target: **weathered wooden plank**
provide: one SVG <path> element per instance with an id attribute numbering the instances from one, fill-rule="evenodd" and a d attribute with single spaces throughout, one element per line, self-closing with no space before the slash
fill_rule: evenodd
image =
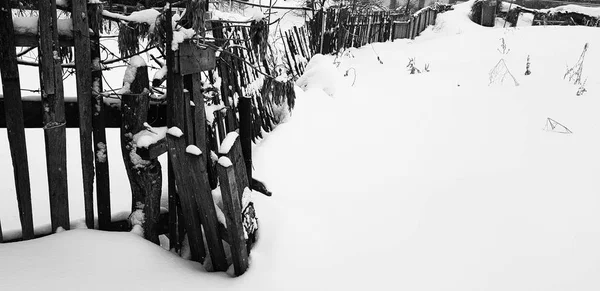
<path id="1" fill-rule="evenodd" d="M 98 214 L 98 225 L 100 230 L 108 230 L 111 226 L 110 184 L 109 167 L 109 155 L 107 147 L 106 132 L 105 107 L 101 93 L 102 91 L 102 69 L 100 63 L 101 56 L 99 32 L 99 27 L 102 27 L 102 19 L 98 18 L 98 23 L 89 23 L 93 31 L 93 35 L 90 36 L 90 43 L 91 49 L 90 53 L 92 60 L 92 81 L 93 113 L 92 117 L 93 131 L 94 155 L 96 182 L 97 208 Z M 102 4 L 96 3 L 88 5 L 89 15 L 95 13 L 102 8 Z"/>
<path id="2" fill-rule="evenodd" d="M 203 227 L 209 253 L 215 271 L 225 271 L 228 267 L 223 245 L 221 240 L 222 238 L 219 232 L 219 223 L 217 217 L 215 206 L 208 177 L 207 164 L 207 157 L 204 156 L 209 153 L 204 153 L 200 155 L 185 154 L 191 166 L 188 171 L 188 176 L 184 177 L 188 183 L 191 182 L 190 188 L 194 191 L 191 195 L 195 200 L 200 214 L 200 219 Z M 183 145 L 181 142 L 176 145 L 179 151 L 183 150 Z"/>
<path id="3" fill-rule="evenodd" d="M 224 251 L 221 241 L 218 229 L 218 222 L 214 202 L 210 190 L 206 168 L 200 155 L 195 155 L 186 153 L 186 146 L 185 138 L 168 135 L 167 138 L 169 145 L 169 154 L 173 162 L 173 167 L 178 187 L 178 192 L 185 217 L 184 219 L 192 252 L 192 258 L 199 255 L 200 250 L 197 247 L 202 245 L 202 237 L 200 225 L 200 220 L 202 220 L 209 251 L 213 265 L 215 271 L 223 271 L 227 269 Z M 199 206 L 201 218 L 196 218 L 198 211 L 193 209 L 193 205 Z"/>
<path id="4" fill-rule="evenodd" d="M 18 47 L 34 47 L 38 46 L 39 42 L 39 36 L 35 35 L 16 35 L 14 36 L 15 46 Z M 70 47 L 74 46 L 74 39 L 70 37 L 60 36 L 59 37 L 59 45 L 62 47 Z"/>
<path id="5" fill-rule="evenodd" d="M 323 46 L 324 36 L 326 29 L 326 25 L 327 15 L 328 14 L 324 13 L 319 14 L 322 16 L 321 22 L 322 24 L 320 36 L 320 47 L 319 52 L 322 53 L 323 53 Z"/>
<path id="6" fill-rule="evenodd" d="M 283 36 L 283 34 L 280 28 L 279 32 L 282 43 L 284 50 L 284 54 L 286 58 L 290 72 L 293 72 L 293 67 L 290 59 L 289 52 L 288 48 L 287 47 L 286 41 Z"/>
<path id="7" fill-rule="evenodd" d="M 202 152 L 205 153 L 203 156 L 208 164 L 208 160 L 210 151 L 208 144 L 208 140 L 206 134 L 207 130 L 206 126 L 206 122 L 204 98 L 201 86 L 201 73 L 191 74 L 192 86 L 191 91 L 194 104 L 193 111 L 194 122 L 195 140 L 195 145 L 199 147 Z"/>
<path id="8" fill-rule="evenodd" d="M 227 140 L 230 144 L 221 147 L 219 153 L 221 156 L 225 156 L 232 162 L 236 175 L 236 180 L 238 185 L 238 189 L 242 190 L 249 185 L 249 181 L 245 163 L 244 158 L 242 152 L 241 144 L 239 134 L 233 132 L 228 134 Z M 242 192 L 240 192 L 239 194 L 241 199 Z M 229 150 L 226 149 L 229 147 Z"/>
<path id="9" fill-rule="evenodd" d="M 66 155 L 66 136 L 61 59 L 59 53 L 60 49 L 58 38 L 56 7 L 56 0 L 39 1 L 39 23 L 40 41 L 39 45 L 40 81 L 42 93 L 42 101 L 44 105 L 44 130 L 49 191 L 52 229 L 55 230 L 59 227 L 66 229 L 70 228 L 68 197 Z"/>
<path id="10" fill-rule="evenodd" d="M 143 148 L 138 148 L 136 153 L 143 159 L 146 160 L 150 160 L 158 158 L 161 155 L 167 152 L 167 147 L 168 149 L 166 138 L 160 140 L 155 143 L 150 145 L 146 148 L 142 147 Z"/>
<path id="11" fill-rule="evenodd" d="M 295 25 L 293 28 L 293 34 L 296 39 L 298 46 L 303 57 L 307 59 L 308 55 L 305 48 L 302 43 L 298 32 L 298 29 Z"/>
<path id="12" fill-rule="evenodd" d="M 25 128 L 43 128 L 43 108 L 41 100 L 36 101 L 32 100 L 24 99 L 22 105 Z M 105 128 L 120 128 L 121 124 L 121 112 L 119 107 L 115 106 L 102 106 Z M 79 128 L 79 106 L 78 102 L 68 102 L 71 100 L 65 100 L 65 119 L 67 128 Z M 156 127 L 166 126 L 166 105 L 152 103 L 149 108 L 148 119 L 153 121 L 152 125 Z M 6 128 L 6 122 L 4 118 L 4 113 L 6 104 L 4 99 L 0 93 L 0 128 Z M 92 91 L 92 96 L 96 95 Z M 95 106 L 91 107 L 95 110 Z"/>
<path id="13" fill-rule="evenodd" d="M 246 172 L 248 181 L 252 181 L 252 152 L 251 150 L 252 146 L 251 142 L 252 138 L 252 124 L 251 99 L 244 96 L 240 96 L 239 101 L 239 111 L 240 125 L 239 129 L 241 148 L 243 157 L 245 164 L 245 172 Z"/>
<path id="14" fill-rule="evenodd" d="M 193 114 L 192 107 L 190 103 L 192 101 L 191 96 L 191 75 L 186 75 L 188 76 L 184 76 L 184 88 L 183 102 L 184 100 L 183 106 L 184 110 L 183 112 L 186 122 L 182 130 L 186 133 L 186 141 L 189 145 L 194 144 L 195 139 L 195 135 Z M 186 80 L 190 80 L 190 85 L 189 90 L 186 86 Z"/>
<path id="15" fill-rule="evenodd" d="M 225 213 L 233 264 L 234 266 L 234 272 L 236 276 L 242 275 L 248 267 L 248 256 L 242 220 L 242 208 L 241 197 L 239 194 L 240 190 L 236 181 L 236 174 L 233 166 L 225 167 L 219 163 L 218 167 L 219 179 L 221 187 L 221 191 Z M 241 189 L 242 193 L 245 190 Z"/>
<path id="16" fill-rule="evenodd" d="M 296 71 L 296 73 L 299 77 L 302 74 L 298 63 L 295 55 L 297 54 L 296 48 L 292 39 L 286 30 L 285 34 L 287 43 L 288 43 L 288 47 L 290 48 L 290 53 L 292 58 L 294 62 L 294 67 Z M 322 48 L 321 51 L 322 53 Z"/>
<path id="17" fill-rule="evenodd" d="M 175 73 L 178 73 L 182 75 L 186 75 L 214 69 L 216 66 L 215 50 L 208 48 L 201 48 L 190 42 L 186 41 L 179 45 L 179 50 L 175 54 L 176 61 L 175 66 Z"/>
<path id="18" fill-rule="evenodd" d="M 86 226 L 90 229 L 94 229 L 94 208 L 93 199 L 94 167 L 92 131 L 92 101 L 91 90 L 92 86 L 91 73 L 90 36 L 87 15 L 87 0 L 74 0 L 71 2 L 73 11 L 72 16 L 75 47 L 76 82 L 79 114 L 80 149 L 81 153 L 82 172 L 85 215 Z"/>
<path id="19" fill-rule="evenodd" d="M 314 52 L 312 48 L 309 44 L 309 40 L 307 34 L 308 33 L 306 27 L 302 27 L 301 31 L 302 33 L 303 38 L 303 42 L 304 42 L 306 47 L 309 54 L 309 59 L 314 53 Z"/>
<path id="20" fill-rule="evenodd" d="M 179 209 L 177 201 L 177 197 L 175 183 L 175 179 L 172 165 L 170 158 L 168 161 L 168 205 L 169 213 L 168 211 L 169 235 L 169 248 L 178 252 L 181 250 L 181 237 L 182 233 L 179 232 L 179 225 L 183 223 L 178 220 Z M 166 138 L 165 143 L 166 145 Z"/>
<path id="21" fill-rule="evenodd" d="M 198 262 L 203 262 L 206 255 L 205 252 L 200 215 L 195 197 L 197 189 L 195 188 L 198 184 L 199 175 L 192 168 L 190 155 L 185 153 L 187 145 L 184 138 L 167 134 L 167 138 L 169 158 L 173 167 L 173 171 L 177 188 L 177 194 L 181 202 L 181 209 L 184 216 L 183 223 L 186 229 L 191 255 L 191 259 Z M 183 104 L 184 100 L 183 91 L 183 77 L 179 74 L 175 74 L 173 69 L 169 69 L 167 75 L 167 121 L 167 127 L 173 127 L 184 128 L 185 120 Z M 171 42 L 173 38 L 171 25 L 172 17 L 171 13 L 166 13 L 167 44 Z M 166 49 L 166 64 L 169 68 L 173 68 L 175 64 L 175 53 L 170 49 Z"/>
<path id="22" fill-rule="evenodd" d="M 15 46 L 14 44 L 12 14 L 7 0 L 0 3 L 0 73 L 2 81 L 5 106 L 4 111 L 6 118 L 7 131 L 14 173 L 14 179 L 20 218 L 22 233 L 24 239 L 30 239 L 34 237 L 34 232 L 32 214 L 30 182 L 24 125 L 24 121 L 22 103 L 20 89 L 20 83 L 18 67 L 16 60 Z"/>

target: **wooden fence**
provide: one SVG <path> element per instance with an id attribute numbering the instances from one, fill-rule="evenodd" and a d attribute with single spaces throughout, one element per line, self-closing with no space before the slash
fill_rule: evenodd
<path id="1" fill-rule="evenodd" d="M 438 14 L 452 8 L 450 6 L 438 4 L 421 9 L 412 15 L 401 14 L 394 12 L 386 12 L 382 11 L 376 12 L 356 13 L 352 13 L 347 9 L 330 9 L 318 12 L 315 17 L 310 23 L 311 31 L 311 45 L 314 51 L 325 54 L 338 52 L 345 48 L 354 47 L 358 47 L 375 42 L 382 42 L 405 38 L 412 39 L 416 37 L 430 25 L 434 24 Z"/>
<path id="2" fill-rule="evenodd" d="M 102 78 L 104 61 L 100 61 L 101 46 L 100 29 L 109 21 L 128 25 L 128 30 L 135 30 L 144 25 L 117 13 L 107 13 L 103 5 L 80 0 L 71 1 L 69 7 L 58 7 L 70 13 L 73 27 L 71 35 L 58 30 L 56 0 L 38 2 L 39 32 L 24 36 L 20 30 L 15 30 L 10 1 L 3 1 L 0 7 L 0 66 L 4 97 L 2 102 L 10 146 L 21 226 L 21 236 L 6 242 L 30 239 L 47 234 L 34 231 L 30 179 L 25 130 L 26 125 L 20 85 L 16 47 L 38 47 L 39 62 L 27 64 L 40 67 L 41 102 L 25 102 L 39 110 L 36 118 L 28 119 L 27 126 L 44 128 L 52 231 L 61 227 L 68 230 L 71 222 L 67 181 L 66 125 L 78 127 L 80 135 L 85 221 L 88 228 L 97 228 L 102 230 L 127 231 L 135 228 L 140 214 L 144 214 L 141 224 L 145 238 L 156 243 L 160 234 L 168 234 L 171 248 L 179 251 L 185 236 L 188 240 L 193 260 L 201 262 L 210 257 L 214 271 L 224 271 L 228 269 L 223 242 L 229 242 L 236 276 L 244 273 L 257 224 L 252 203 L 245 199 L 249 189 L 271 195 L 266 187 L 252 176 L 251 142 L 273 129 L 294 106 L 295 97 L 292 79 L 276 78 L 273 57 L 267 42 L 266 22 L 234 23 L 215 21 L 202 22 L 205 31 L 212 33 L 211 37 L 191 39 L 181 42 L 177 50 L 170 50 L 176 28 L 170 27 L 175 13 L 181 13 L 181 8 L 148 9 L 160 12 L 155 23 L 163 32 L 162 46 L 167 48 L 165 61 L 156 60 L 167 72 L 165 77 L 149 78 L 147 66 L 136 59 L 140 50 L 134 47 L 132 55 L 122 57 L 129 65 L 126 74 L 127 90 L 117 93 L 102 90 Z M 120 128 L 122 154 L 132 193 L 131 215 L 129 221 L 112 221 L 110 205 L 110 176 L 108 165 L 115 155 L 107 151 L 106 126 Z M 74 48 L 77 74 L 77 102 L 66 103 L 64 99 L 62 69 L 65 65 L 60 55 L 61 47 Z M 299 39 L 302 29 L 283 32 L 289 39 L 286 48 L 294 54 L 295 74 L 301 74 L 302 63 L 295 56 L 310 57 L 305 43 Z M 149 145 L 141 146 L 134 141 L 135 134 L 155 131 L 151 126 L 161 126 L 167 124 L 169 134 Z M 162 169 L 168 166 L 169 213 L 160 214 Z M 160 87 L 167 80 L 166 99 L 156 100 L 149 94 Z M 116 107 L 108 107 L 105 103 L 108 94 L 120 98 Z M 218 189 L 221 194 L 223 206 L 217 207 L 212 193 Z M 169 165 L 160 165 L 157 157 L 168 152 Z M 152 123 L 149 118 L 149 107 L 154 115 L 158 123 Z M 209 111 L 215 116 L 205 116 Z"/>
<path id="3" fill-rule="evenodd" d="M 399 38 L 413 38 L 435 21 L 439 9 L 426 8 L 409 17 L 380 12 L 352 15 L 343 10 L 321 11 L 310 25 L 278 32 L 279 38 L 272 43 L 268 42 L 269 26 L 264 20 L 247 22 L 203 21 L 203 7 L 185 7 L 187 11 L 196 11 L 193 16 L 180 15 L 184 7 L 167 6 L 143 11 L 157 16 L 153 23 L 155 31 L 148 33 L 149 23 L 115 12 L 115 8 L 136 11 L 136 7 L 106 7 L 102 4 L 85 0 L 71 0 L 68 7 L 58 7 L 72 17 L 72 33 L 59 29 L 56 0 L 38 2 L 39 30 L 31 36 L 15 29 L 10 1 L 0 3 L 0 67 L 4 97 L 1 103 L 9 140 L 21 229 L 20 241 L 47 234 L 34 231 L 25 127 L 40 127 L 44 129 L 52 231 L 60 228 L 69 229 L 71 222 L 67 184 L 66 127 L 79 127 L 85 217 L 86 227 L 125 232 L 142 226 L 144 238 L 156 243 L 160 234 L 168 234 L 171 248 L 179 251 L 186 236 L 189 243 L 192 259 L 201 263 L 209 256 L 215 271 L 224 271 L 228 268 L 223 241 L 229 242 L 236 276 L 242 274 L 247 268 L 250 249 L 258 225 L 252 203 L 246 199 L 249 189 L 271 195 L 267 188 L 252 176 L 251 143 L 272 130 L 295 107 L 294 80 L 302 74 L 308 61 L 316 52 L 331 53 L 343 48 Z M 112 221 L 109 164 L 115 155 L 107 150 L 106 131 L 108 127 L 120 128 L 121 152 L 132 192 L 131 215 L 129 221 Z M 26 64 L 40 67 L 41 102 L 22 102 L 18 64 L 25 64 L 17 58 L 15 47 L 36 47 L 39 62 Z M 120 25 L 119 39 L 130 39 L 131 47 L 122 49 L 120 58 L 101 61 L 101 30 L 107 22 Z M 141 60 L 137 39 L 148 37 L 166 54 L 163 60 L 154 59 L 166 73 L 149 78 L 147 65 Z M 125 80 L 127 87 L 118 93 L 102 88 L 104 65 L 125 59 L 128 64 Z M 64 102 L 62 67 L 76 68 L 77 102 Z M 162 169 L 167 166 L 169 212 L 160 214 Z M 164 126 L 164 137 L 142 146 L 135 141 L 135 136 L 149 132 L 155 134 L 153 127 Z M 194 36 L 184 41 L 176 41 L 181 35 L 181 27 L 171 27 L 176 14 L 185 30 L 194 28 Z M 65 46 L 74 50 L 74 64 L 64 64 L 60 53 Z M 221 192 L 222 206 L 215 206 L 213 191 Z M 117 97 L 116 107 L 105 105 L 108 95 Z M 153 99 L 151 91 L 167 92 L 164 99 Z M 168 165 L 161 165 L 157 156 L 168 153 Z M 26 120 L 23 114 L 33 109 L 39 113 Z M 0 242 L 4 241 L 0 223 Z"/>

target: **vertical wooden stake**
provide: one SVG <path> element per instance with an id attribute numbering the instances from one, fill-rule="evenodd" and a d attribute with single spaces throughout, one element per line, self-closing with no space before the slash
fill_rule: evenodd
<path id="1" fill-rule="evenodd" d="M 246 270 L 248 266 L 248 256 L 242 220 L 242 202 L 240 197 L 238 194 L 240 191 L 236 182 L 236 177 L 234 168 L 232 166 L 226 167 L 220 164 L 217 167 L 218 169 L 221 192 L 225 209 L 225 214 L 230 245 L 234 270 L 236 276 L 242 275 Z"/>
<path id="2" fill-rule="evenodd" d="M 59 227 L 66 229 L 70 228 L 67 180 L 65 111 L 62 78 L 62 70 L 58 34 L 56 10 L 56 0 L 39 1 L 39 25 L 40 43 L 39 47 L 40 69 L 40 82 L 42 89 L 42 99 L 44 111 L 44 128 L 46 151 L 47 167 L 51 213 L 51 222 L 53 232 Z"/>
<path id="3" fill-rule="evenodd" d="M 322 55 L 323 51 L 323 46 L 324 36 L 326 25 L 326 11 L 322 9 L 321 10 L 321 17 L 322 22 L 320 38 L 320 49 L 319 51 Z"/>
<path id="4" fill-rule="evenodd" d="M 81 159 L 82 166 L 83 188 L 85 211 L 85 220 L 88 228 L 93 229 L 94 225 L 93 185 L 94 179 L 94 162 L 92 134 L 92 101 L 91 90 L 92 86 L 91 77 L 91 66 L 89 26 L 87 16 L 87 0 L 72 0 L 72 6 L 73 10 L 72 17 L 74 30 L 75 58 L 77 91 L 79 115 L 79 123 Z"/>
<path id="5" fill-rule="evenodd" d="M 252 131 L 252 119 L 251 108 L 252 106 L 250 98 L 246 98 L 246 96 L 240 96 L 239 101 L 239 107 L 240 129 L 239 127 L 241 147 L 243 157 L 245 164 L 245 171 L 247 175 L 247 180 L 252 182 L 252 153 L 251 149 Z"/>
<path id="6" fill-rule="evenodd" d="M 32 214 L 30 182 L 26 144 L 22 103 L 20 89 L 20 81 L 14 43 L 14 31 L 12 17 L 12 12 L 9 1 L 1 1 L 0 6 L 0 73 L 2 81 L 5 106 L 5 111 L 7 130 L 14 173 L 14 179 L 23 239 L 30 239 L 34 237 L 34 232 Z"/>
<path id="7" fill-rule="evenodd" d="M 160 212 L 160 201 L 162 186 L 162 174 L 161 165 L 158 159 L 144 160 L 136 153 L 137 147 L 133 140 L 133 135 L 145 129 L 143 124 L 147 119 L 149 104 L 149 80 L 146 66 L 141 66 L 135 67 L 131 65 L 126 69 L 130 72 L 135 71 L 135 76 L 129 87 L 130 89 L 128 93 L 122 95 L 121 114 L 122 114 L 121 129 L 121 146 L 122 154 L 132 193 L 132 212 L 141 210 L 144 215 L 144 220 L 142 226 L 144 230 L 144 237 L 155 244 L 159 244 L 158 233 L 158 223 Z M 141 58 L 137 56 L 133 58 Z"/>
<path id="8" fill-rule="evenodd" d="M 177 203 L 177 198 L 175 188 L 175 179 L 172 164 L 170 158 L 168 161 L 168 185 L 169 227 L 169 247 L 177 252 L 179 252 L 181 248 L 181 237 L 182 233 L 179 232 L 179 225 L 184 222 L 178 221 L 178 213 L 179 211 Z"/>
<path id="9" fill-rule="evenodd" d="M 102 18 L 99 18 L 97 23 L 90 23 L 93 33 L 90 37 L 90 43 L 91 49 L 90 53 L 92 61 L 92 81 L 93 113 L 92 117 L 93 131 L 94 155 L 96 178 L 96 188 L 98 215 L 98 225 L 100 230 L 109 230 L 111 226 L 110 184 L 108 153 L 105 126 L 105 114 L 103 97 L 101 94 L 103 90 L 102 81 L 102 68 L 100 62 L 101 57 L 100 42 L 100 28 L 102 25 Z M 97 13 L 97 11 L 102 9 L 102 4 L 97 4 L 88 4 L 89 15 Z"/>

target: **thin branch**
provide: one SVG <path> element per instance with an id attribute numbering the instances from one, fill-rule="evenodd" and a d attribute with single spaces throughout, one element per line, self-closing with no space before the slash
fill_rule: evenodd
<path id="1" fill-rule="evenodd" d="M 26 49 L 18 54 L 17 53 L 17 58 L 21 57 L 31 51 L 37 48 L 37 46 L 33 46 L 35 47 L 30 47 Z"/>
<path id="2" fill-rule="evenodd" d="M 20 59 L 18 59 L 17 62 L 20 65 L 31 66 L 35 67 L 39 67 L 40 66 L 39 63 L 35 62 L 27 61 Z M 64 68 L 75 68 L 75 65 L 71 63 L 69 64 L 62 64 L 61 67 Z"/>
<path id="3" fill-rule="evenodd" d="M 122 61 L 126 59 L 128 59 L 134 56 L 139 55 L 143 53 L 147 52 L 155 48 L 157 46 L 151 46 L 153 47 L 148 47 L 145 49 L 135 54 L 130 55 L 123 57 L 118 58 L 105 61 L 102 62 L 103 65 L 106 65 Z"/>
<path id="4" fill-rule="evenodd" d="M 276 6 L 262 5 L 258 4 L 250 3 L 238 0 L 230 0 L 231 2 L 240 3 L 245 5 L 263 8 L 281 9 L 296 10 L 303 10 L 312 11 L 312 9 L 311 8 L 303 7 L 294 7 Z"/>
<path id="5" fill-rule="evenodd" d="M 205 45 L 216 50 L 217 51 L 221 50 L 221 52 L 226 53 L 235 58 L 245 63 L 251 67 L 253 69 L 259 73 L 269 78 L 275 79 L 276 78 L 272 76 L 263 72 L 259 69 L 255 67 L 255 65 L 249 62 L 233 53 L 228 51 L 227 50 L 208 43 L 205 44 Z"/>

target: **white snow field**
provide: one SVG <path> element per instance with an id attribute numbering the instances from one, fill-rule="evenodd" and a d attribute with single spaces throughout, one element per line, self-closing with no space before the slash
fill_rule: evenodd
<path id="1" fill-rule="evenodd" d="M 260 222 L 260 238 L 251 255 L 250 270 L 240 278 L 231 278 L 225 273 L 206 273 L 200 264 L 185 260 L 130 233 L 112 233 L 82 229 L 67 231 L 31 241 L 0 245 L 0 290 L 415 290 L 600 290 L 600 71 L 600 29 L 584 27 L 483 28 L 467 20 L 469 2 L 441 15 L 436 23 L 415 40 L 401 40 L 353 49 L 338 60 L 331 56 L 316 56 L 299 84 L 297 106 L 291 117 L 254 148 L 255 176 L 267 183 L 274 196 L 253 195 Z M 562 78 L 577 61 L 585 44 L 589 42 L 582 73 L 587 92 L 577 97 L 579 87 Z M 502 58 L 520 86 L 508 77 L 489 86 L 489 73 Z M 2 156 L 2 197 L 13 195 L 10 162 Z M 570 135 L 545 129 L 548 117 L 571 129 Z M 410 75 L 406 66 L 411 57 L 422 72 L 428 63 L 430 72 Z M 37 148 L 35 159 L 42 160 L 43 142 L 27 144 Z M 127 196 L 128 188 L 125 180 L 113 186 Z M 501 54 L 501 38 L 505 39 L 507 54 Z M 38 160 L 32 175 L 42 175 Z M 531 75 L 524 75 L 529 54 Z M 6 137 L 2 138 L 2 152 L 8 152 Z M 115 149 L 110 159 L 120 159 Z"/>

